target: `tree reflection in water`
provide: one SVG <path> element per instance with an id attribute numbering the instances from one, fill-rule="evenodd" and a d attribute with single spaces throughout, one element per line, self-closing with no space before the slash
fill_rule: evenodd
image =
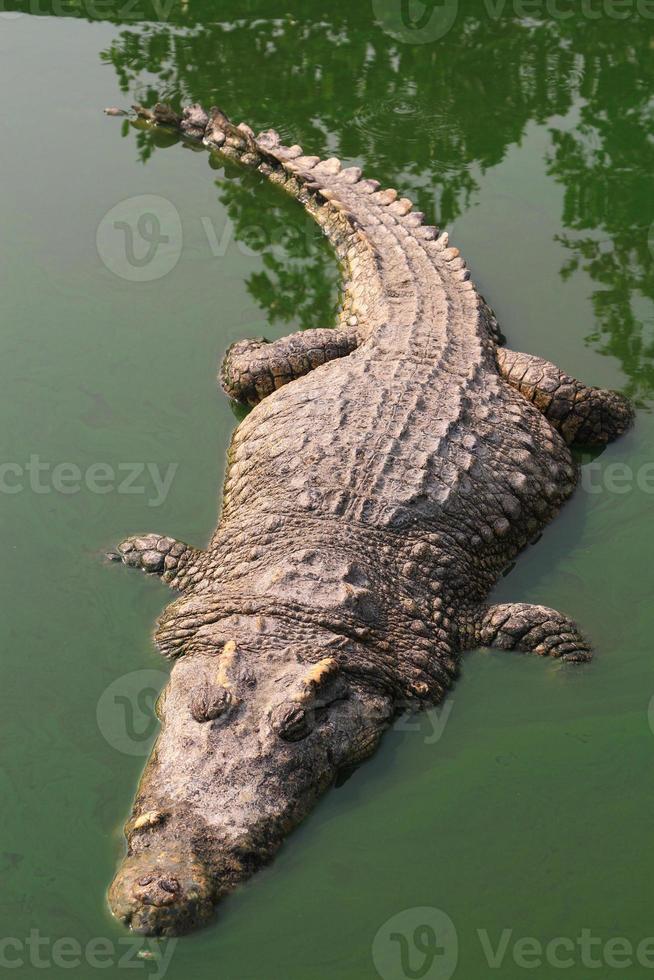
<path id="1" fill-rule="evenodd" d="M 428 44 L 399 43 L 375 24 L 372 6 L 336 0 L 326 8 L 304 3 L 302 13 L 272 18 L 265 0 L 224 0 L 217 20 L 214 0 L 190 0 L 173 6 L 166 22 L 127 20 L 102 58 L 116 69 L 122 90 L 141 101 L 198 101 L 225 106 L 234 117 L 247 119 L 255 129 L 272 125 L 313 152 L 373 163 L 377 178 L 397 182 L 433 220 L 447 224 L 474 201 L 477 188 L 473 174 L 499 164 L 509 147 L 520 142 L 529 121 L 549 126 L 548 172 L 565 188 L 560 240 L 570 255 L 560 274 L 565 278 L 580 267 L 592 278 L 595 328 L 586 340 L 597 350 L 617 358 L 628 378 L 627 393 L 644 400 L 654 388 L 654 340 L 649 329 L 653 318 L 654 282 L 649 234 L 654 218 L 654 197 L 650 191 L 654 157 L 654 49 L 651 38 L 654 21 L 640 19 L 635 5 L 626 19 L 583 17 L 572 3 L 565 19 L 535 14 L 529 19 L 517 17 L 508 4 L 467 4 L 444 39 Z M 270 201 L 265 220 L 278 249 L 264 253 L 265 272 L 251 279 L 250 290 L 274 321 L 329 308 L 334 287 L 317 239 L 287 219 L 290 211 Z M 245 185 L 226 179 L 220 189 L 237 234 L 246 239 L 262 208 Z M 168 138 L 138 133 L 138 147 L 144 160 Z M 571 126 L 557 122 L 575 108 L 577 122 Z M 120 3 L 113 18 L 103 6 L 102 18 L 120 23 Z"/>

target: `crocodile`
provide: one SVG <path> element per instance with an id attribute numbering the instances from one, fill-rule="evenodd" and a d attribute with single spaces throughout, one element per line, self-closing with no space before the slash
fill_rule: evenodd
<path id="1" fill-rule="evenodd" d="M 590 660 L 592 649 L 570 617 L 540 604 L 490 602 L 492 587 L 522 549 L 537 538 L 575 488 L 578 474 L 570 446 L 604 444 L 627 430 L 634 410 L 620 393 L 587 386 L 541 358 L 507 349 L 495 315 L 474 284 L 458 250 L 399 194 L 334 158 L 322 160 L 282 141 L 277 133 L 234 124 L 220 109 L 189 105 L 180 113 L 159 103 L 152 110 L 135 105 L 135 127 L 163 127 L 264 175 L 301 203 L 331 242 L 343 273 L 343 301 L 336 326 L 316 326 L 269 343 L 261 338 L 236 342 L 226 353 L 219 376 L 228 397 L 253 407 L 236 428 L 230 445 L 219 524 L 206 550 L 161 534 L 131 535 L 109 557 L 159 577 L 181 594 L 163 612 L 154 635 L 156 646 L 175 664 L 156 708 L 162 727 L 140 783 L 125 832 L 129 848 L 108 891 L 112 913 L 137 933 L 173 936 L 207 923 L 221 899 L 265 864 L 327 789 L 371 755 L 398 713 L 436 705 L 446 696 L 459 672 L 463 653 L 481 646 L 530 652 L 573 664 Z"/>

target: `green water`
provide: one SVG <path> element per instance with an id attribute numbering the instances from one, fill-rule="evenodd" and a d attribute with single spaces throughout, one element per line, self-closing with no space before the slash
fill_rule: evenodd
<path id="1" fill-rule="evenodd" d="M 9 2 L 0 16 L 0 77 L 5 106 L 0 162 L 2 321 L 2 680 L 0 684 L 0 971 L 19 976 L 167 976 L 176 980 L 362 980 L 457 979 L 654 976 L 652 824 L 652 614 L 654 311 L 653 300 L 654 22 L 645 3 L 527 4 L 440 4 L 431 11 L 398 2 L 172 2 Z M 167 672 L 149 640 L 153 622 L 170 597 L 161 585 L 101 561 L 102 552 L 131 532 L 154 529 L 202 545 L 215 525 L 226 446 L 236 418 L 213 382 L 220 353 L 236 337 L 330 324 L 339 297 L 335 262 L 298 207 L 251 177 L 209 168 L 207 156 L 139 133 L 99 109 L 159 97 L 215 102 L 256 128 L 273 125 L 311 152 L 340 155 L 417 200 L 422 210 L 448 227 L 500 318 L 511 345 L 549 357 L 585 380 L 629 392 L 640 406 L 635 430 L 596 458 L 584 455 L 584 488 L 497 589 L 497 598 L 547 603 L 573 614 L 596 642 L 596 662 L 576 670 L 516 655 L 482 652 L 468 655 L 462 678 L 444 710 L 397 726 L 375 758 L 324 800 L 271 866 L 224 904 L 213 926 L 178 943 L 128 947 L 103 898 L 122 849 L 122 827 L 153 734 L 151 703 Z M 116 215 L 134 229 L 143 213 L 155 214 L 126 261 L 127 233 L 113 228 Z M 525 938 L 562 941 L 541 955 Z M 159 959 L 130 959 L 139 950 Z"/>

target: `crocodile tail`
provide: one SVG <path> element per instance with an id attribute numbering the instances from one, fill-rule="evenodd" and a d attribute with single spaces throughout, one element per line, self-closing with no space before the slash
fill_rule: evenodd
<path id="1" fill-rule="evenodd" d="M 364 279 L 370 284 L 370 292 L 375 293 L 374 285 L 378 275 L 376 250 L 367 237 L 361 224 L 338 199 L 332 187 L 336 174 L 342 182 L 355 183 L 361 179 L 361 171 L 355 167 L 344 170 L 337 159 L 322 160 L 316 156 L 306 156 L 299 145 L 285 146 L 276 130 L 268 129 L 256 135 L 246 123 L 234 124 L 220 108 L 212 107 L 208 112 L 197 104 L 185 107 L 180 114 L 167 105 L 159 103 L 150 109 L 137 105 L 133 106 L 136 116 L 150 125 L 176 128 L 186 139 L 202 143 L 210 149 L 249 168 L 256 169 L 299 201 L 321 227 L 332 244 L 341 263 L 345 287 L 343 304 L 339 319 L 341 327 L 358 327 L 361 335 L 369 332 L 362 327 L 379 297 L 369 295 L 365 298 L 356 295 L 357 291 L 353 284 Z M 380 281 L 377 288 L 381 295 L 382 289 Z"/>
<path id="2" fill-rule="evenodd" d="M 138 117 L 150 124 L 175 128 L 187 139 L 200 142 L 223 155 L 260 172 L 302 203 L 330 240 L 342 265 L 345 290 L 340 326 L 356 327 L 361 338 L 367 336 L 384 317 L 384 292 L 376 249 L 365 229 L 381 222 L 400 226 L 401 234 L 414 239 L 440 273 L 456 286 L 465 305 L 483 318 L 489 335 L 496 344 L 503 341 L 493 313 L 477 291 L 465 262 L 458 249 L 449 245 L 448 234 L 426 223 L 424 214 L 413 210 L 413 203 L 392 188 L 382 188 L 378 181 L 364 178 L 359 167 L 343 168 L 337 157 L 323 160 L 316 156 L 307 156 L 300 145 L 285 146 L 276 130 L 269 129 L 257 134 L 246 123 L 234 124 L 218 106 L 206 111 L 198 104 L 185 107 L 181 114 L 164 104 L 157 104 L 151 110 L 140 106 L 133 107 Z M 347 206 L 355 198 L 357 207 Z"/>

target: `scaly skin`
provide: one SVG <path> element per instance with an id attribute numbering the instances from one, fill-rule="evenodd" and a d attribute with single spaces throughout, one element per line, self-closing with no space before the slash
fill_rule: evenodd
<path id="1" fill-rule="evenodd" d="M 242 341 L 227 352 L 220 379 L 231 397 L 257 405 L 232 436 L 220 524 L 204 552 L 159 535 L 129 538 L 114 557 L 160 576 L 183 594 L 161 617 L 155 640 L 164 655 L 176 661 L 159 707 L 163 727 L 139 788 L 127 834 L 129 851 L 109 891 L 113 912 L 139 933 L 177 935 L 206 921 L 218 900 L 269 859 L 343 767 L 353 766 L 371 753 L 398 710 L 439 703 L 457 675 L 462 651 L 481 645 L 524 650 L 575 662 L 590 659 L 590 649 L 572 622 L 554 610 L 525 604 L 487 605 L 487 596 L 508 562 L 550 521 L 575 487 L 576 472 L 567 443 L 581 438 L 600 443 L 619 435 L 631 423 L 632 409 L 620 394 L 587 388 L 543 360 L 505 350 L 494 316 L 473 285 L 460 255 L 403 200 L 335 160 L 323 162 L 282 145 L 272 130 L 255 138 L 247 126 L 234 127 L 221 111 L 190 107 L 182 117 L 159 105 L 152 112 L 136 107 L 143 125 L 166 125 L 268 176 L 301 202 L 330 238 L 343 266 L 346 299 L 336 330 L 313 329 L 273 343 Z"/>

